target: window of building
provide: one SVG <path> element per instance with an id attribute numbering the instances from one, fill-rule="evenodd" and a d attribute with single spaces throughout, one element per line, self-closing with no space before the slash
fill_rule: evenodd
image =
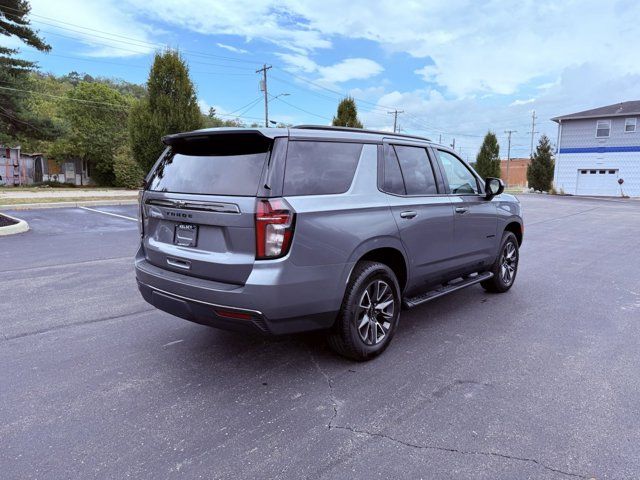
<path id="1" fill-rule="evenodd" d="M 610 120 L 598 120 L 597 123 L 596 138 L 606 138 L 610 136 L 611 122 Z"/>
<path id="2" fill-rule="evenodd" d="M 632 133 L 636 131 L 637 122 L 637 118 L 626 118 L 625 120 L 625 124 L 624 129 L 625 133 Z"/>

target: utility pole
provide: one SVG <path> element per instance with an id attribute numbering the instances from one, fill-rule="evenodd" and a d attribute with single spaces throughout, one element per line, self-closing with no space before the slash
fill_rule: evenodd
<path id="1" fill-rule="evenodd" d="M 535 129 L 536 113 L 534 109 L 532 112 L 532 124 L 531 131 L 526 133 L 532 134 L 531 135 L 531 140 L 530 157 L 534 156 L 533 155 L 534 139 L 534 135 L 538 133 Z"/>
<path id="2" fill-rule="evenodd" d="M 451 145 L 451 147 L 454 151 L 455 149 L 455 139 L 454 137 Z"/>
<path id="3" fill-rule="evenodd" d="M 518 132 L 514 130 L 506 130 L 505 132 L 508 136 L 508 146 L 507 163 L 506 182 L 506 186 L 509 186 L 509 177 L 510 157 L 511 137 L 513 133 L 514 133 Z"/>
<path id="4" fill-rule="evenodd" d="M 388 112 L 386 113 L 391 114 L 395 115 L 394 116 L 394 128 L 393 130 L 395 134 L 397 131 L 397 120 L 398 114 L 404 113 L 404 111 L 400 111 L 396 109 L 394 111 Z"/>
<path id="5" fill-rule="evenodd" d="M 437 143 L 442 144 L 442 134 L 439 134 L 439 142 Z"/>
<path id="6" fill-rule="evenodd" d="M 264 94 L 265 120 L 265 128 L 269 128 L 268 111 L 268 99 L 267 76 L 267 71 L 273 67 L 269 65 L 263 64 L 263 68 L 256 70 L 256 73 L 263 73 L 263 78 L 260 85 L 261 92 L 262 90 Z"/>

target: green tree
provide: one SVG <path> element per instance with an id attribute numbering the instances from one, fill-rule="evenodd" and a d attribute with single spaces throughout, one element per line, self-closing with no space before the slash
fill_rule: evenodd
<path id="1" fill-rule="evenodd" d="M 0 46 L 0 87 L 0 122 L 0 141 L 6 141 L 20 134 L 43 138 L 49 138 L 55 135 L 50 122 L 46 120 L 41 120 L 30 115 L 25 106 L 25 102 L 28 98 L 28 94 L 21 90 L 26 90 L 27 75 L 31 69 L 35 67 L 34 62 L 16 58 L 17 49 Z M 29 20 L 30 6 L 27 0 L 1 0 L 0 5 L 0 35 L 18 39 L 27 45 L 41 51 L 49 51 L 51 47 L 41 39 L 36 31 L 31 28 Z"/>
<path id="2" fill-rule="evenodd" d="M 485 135 L 484 140 L 476 159 L 475 165 L 475 169 L 482 178 L 493 177 L 500 177 L 499 145 L 495 133 L 490 131 Z"/>
<path id="3" fill-rule="evenodd" d="M 529 187 L 541 191 L 549 191 L 552 186 L 554 171 L 554 165 L 553 150 L 549 139 L 546 135 L 542 135 L 539 140 L 536 150 L 527 169 L 527 178 Z"/>
<path id="4" fill-rule="evenodd" d="M 337 115 L 333 118 L 332 125 L 335 126 L 340 126 L 358 128 L 363 128 L 362 124 L 358 118 L 357 113 L 357 109 L 355 101 L 353 98 L 348 96 L 339 103 L 337 110 Z"/>
<path id="5" fill-rule="evenodd" d="M 68 94 L 68 101 L 64 102 L 61 108 L 63 116 L 68 125 L 66 134 L 54 143 L 51 152 L 52 156 L 59 159 L 67 158 L 71 159 L 78 158 L 87 161 L 90 166 L 92 179 L 101 185 L 113 185 L 115 181 L 114 164 L 114 156 L 117 150 L 126 142 L 127 134 L 127 111 L 130 106 L 130 101 L 116 90 L 103 83 L 89 82 L 82 81 L 72 90 Z"/>
<path id="6" fill-rule="evenodd" d="M 144 173 L 138 163 L 133 158 L 130 147 L 126 142 L 116 149 L 113 162 L 114 178 L 114 186 L 126 188 L 139 188 L 144 177 Z"/>
<path id="7" fill-rule="evenodd" d="M 129 119 L 129 135 L 132 152 L 135 159 L 145 171 L 149 170 L 163 150 L 162 137 L 169 134 L 201 128 L 203 123 L 202 114 L 198 106 L 194 87 L 190 78 L 186 64 L 178 52 L 170 50 L 162 53 L 156 53 L 147 83 L 147 96 L 133 106 Z"/>

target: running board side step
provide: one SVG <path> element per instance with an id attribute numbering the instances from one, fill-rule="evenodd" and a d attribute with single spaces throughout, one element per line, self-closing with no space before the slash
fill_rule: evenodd
<path id="1" fill-rule="evenodd" d="M 493 277 L 493 273 L 489 272 L 484 272 L 453 283 L 446 284 L 436 289 L 428 291 L 417 296 L 403 299 L 403 306 L 406 308 L 412 308 L 448 294 L 462 289 L 489 279 Z"/>

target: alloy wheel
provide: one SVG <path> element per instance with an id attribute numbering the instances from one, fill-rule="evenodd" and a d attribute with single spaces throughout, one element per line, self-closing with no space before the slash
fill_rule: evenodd
<path id="1" fill-rule="evenodd" d="M 513 282 L 517 268 L 518 256 L 517 248 L 513 242 L 509 241 L 504 246 L 501 257 L 500 274 L 501 280 L 505 285 L 509 285 Z"/>
<path id="2" fill-rule="evenodd" d="M 365 289 L 360 299 L 358 306 L 356 320 L 357 329 L 361 339 L 365 344 L 370 346 L 379 344 L 387 336 L 392 324 L 395 311 L 395 301 L 392 289 L 388 283 L 382 280 L 374 280 Z"/>

